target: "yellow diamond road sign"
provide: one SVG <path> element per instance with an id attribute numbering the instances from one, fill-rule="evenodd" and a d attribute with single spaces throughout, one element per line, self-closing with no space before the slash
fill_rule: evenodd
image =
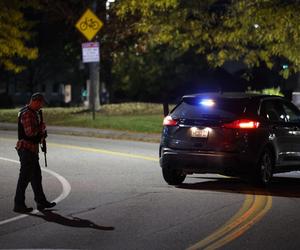
<path id="1" fill-rule="evenodd" d="M 97 33 L 102 27 L 103 26 L 103 22 L 89 9 L 88 8 L 77 22 L 75 26 L 89 41 L 92 40 Z"/>

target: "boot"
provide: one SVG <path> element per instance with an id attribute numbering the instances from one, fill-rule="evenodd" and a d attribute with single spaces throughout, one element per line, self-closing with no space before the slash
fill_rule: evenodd
<path id="1" fill-rule="evenodd" d="M 15 204 L 13 211 L 17 213 L 29 213 L 33 211 L 33 208 L 31 207 L 27 207 L 24 203 L 23 205 L 19 205 Z"/>
<path id="2" fill-rule="evenodd" d="M 41 211 L 47 208 L 51 208 L 55 206 L 56 204 L 55 202 L 43 201 L 45 202 L 37 203 L 37 208 L 40 212 Z"/>

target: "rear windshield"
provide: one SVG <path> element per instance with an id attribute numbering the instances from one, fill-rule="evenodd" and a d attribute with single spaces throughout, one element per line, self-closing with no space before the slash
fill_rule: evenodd
<path id="1" fill-rule="evenodd" d="M 186 98 L 173 110 L 172 115 L 174 118 L 195 119 L 202 119 L 200 118 L 213 119 L 219 118 L 228 119 L 234 119 L 235 117 L 240 115 L 246 111 L 246 107 L 248 102 L 247 99 L 227 98 L 218 99 L 208 98 L 205 99 L 201 98 L 190 97 Z"/>

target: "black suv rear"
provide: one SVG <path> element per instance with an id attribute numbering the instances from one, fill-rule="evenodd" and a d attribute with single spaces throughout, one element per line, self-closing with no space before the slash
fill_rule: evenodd
<path id="1" fill-rule="evenodd" d="M 207 93 L 184 96 L 176 107 L 164 119 L 159 155 L 164 179 L 169 184 L 176 185 L 183 182 L 187 174 L 200 173 L 219 173 L 234 176 L 254 177 L 265 185 L 271 181 L 273 173 L 291 171 L 300 169 L 300 112 L 297 107 L 282 97 L 275 96 L 248 94 L 225 94 Z"/>

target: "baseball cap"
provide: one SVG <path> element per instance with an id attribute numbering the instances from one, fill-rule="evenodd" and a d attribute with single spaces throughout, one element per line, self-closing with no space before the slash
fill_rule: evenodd
<path id="1" fill-rule="evenodd" d="M 31 100 L 40 100 L 44 102 L 46 104 L 48 104 L 48 102 L 44 96 L 39 92 L 37 92 L 33 94 L 32 93 Z"/>

